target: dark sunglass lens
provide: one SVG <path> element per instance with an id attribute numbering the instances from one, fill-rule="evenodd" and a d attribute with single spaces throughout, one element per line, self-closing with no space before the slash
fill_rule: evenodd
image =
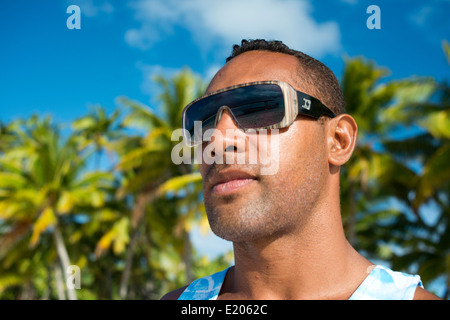
<path id="1" fill-rule="evenodd" d="M 255 84 L 226 91 L 210 96 L 200 100 L 192 105 L 186 110 L 184 120 L 184 128 L 188 130 L 193 141 L 201 140 L 204 132 L 209 129 L 214 128 L 215 119 L 218 109 L 222 106 L 226 106 L 230 108 L 237 121 L 242 128 L 249 129 L 268 127 L 281 122 L 284 117 L 285 111 L 283 94 L 280 87 L 275 84 Z M 202 132 L 195 132 L 195 121 L 201 121 Z"/>
<path id="2" fill-rule="evenodd" d="M 266 127 L 279 123 L 283 120 L 285 112 L 284 101 L 283 95 L 280 86 L 273 84 L 264 84 L 245 87 L 246 91 L 242 90 L 241 95 L 237 91 L 236 95 L 239 96 L 239 101 L 234 106 L 230 106 L 233 113 L 241 127 L 248 129 Z"/>
<path id="3" fill-rule="evenodd" d="M 198 132 L 194 132 L 195 128 L 195 121 L 201 121 L 201 126 L 203 132 L 209 128 L 213 128 L 216 114 L 219 107 L 216 104 L 212 96 L 204 99 L 200 100 L 192 105 L 187 109 L 185 113 L 184 124 L 184 128 L 189 131 L 192 139 L 194 139 L 194 134 L 196 135 L 195 139 L 197 139 L 197 136 L 203 134 Z M 196 127 L 201 127 L 198 123 Z"/>

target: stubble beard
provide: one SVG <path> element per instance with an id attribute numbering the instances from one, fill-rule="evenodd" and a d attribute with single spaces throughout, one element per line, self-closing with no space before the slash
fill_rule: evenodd
<path id="1" fill-rule="evenodd" d="M 315 167 L 302 170 L 303 179 L 293 186 L 288 178 L 284 183 L 281 176 L 275 181 L 273 177 L 259 181 L 258 192 L 229 195 L 221 199 L 224 205 L 218 206 L 211 199 L 205 198 L 205 206 L 210 226 L 213 232 L 219 237 L 235 243 L 256 241 L 260 239 L 277 237 L 299 231 L 308 221 L 320 195 L 320 190 L 323 182 L 321 172 Z M 284 176 L 292 178 L 292 173 Z"/>

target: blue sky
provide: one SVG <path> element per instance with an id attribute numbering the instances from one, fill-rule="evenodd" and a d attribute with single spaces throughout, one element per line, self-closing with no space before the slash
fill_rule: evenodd
<path id="1" fill-rule="evenodd" d="M 111 111 L 116 107 L 116 98 L 123 95 L 156 108 L 158 88 L 153 85 L 151 79 L 154 74 L 172 75 L 186 65 L 207 80 L 218 70 L 230 53 L 233 44 L 239 43 L 242 38 L 261 38 L 282 40 L 291 47 L 316 57 L 331 68 L 340 79 L 343 68 L 343 56 L 353 57 L 362 55 L 391 70 L 390 80 L 415 76 L 431 76 L 440 81 L 449 78 L 449 68 L 442 51 L 442 39 L 450 40 L 450 0 L 323 0 L 319 1 L 305 0 L 129 0 L 1 0 L 0 8 L 0 121 L 7 122 L 14 118 L 27 117 L 34 113 L 52 115 L 55 121 L 66 123 L 86 114 L 91 106 L 99 104 Z M 192 239 L 207 252 L 212 253 L 231 248 L 229 244 L 215 238 L 206 241 L 196 232 Z M 369 16 L 366 12 L 368 5 L 378 5 L 381 10 L 381 30 L 369 30 L 365 24 Z M 66 10 L 73 3 L 81 8 L 81 30 L 69 30 L 65 24 L 69 15 Z"/>
<path id="2" fill-rule="evenodd" d="M 201 0 L 180 1 L 172 0 L 132 0 L 59 0 L 5 0 L 0 2 L 0 120 L 5 121 L 19 117 L 26 117 L 33 113 L 50 114 L 59 122 L 68 122 L 86 113 L 93 104 L 100 104 L 111 110 L 116 106 L 114 98 L 124 95 L 152 106 L 157 107 L 154 98 L 159 89 L 152 85 L 151 76 L 158 73 L 171 75 L 184 66 L 188 66 L 207 80 L 223 64 L 233 45 L 243 38 L 257 38 L 280 39 L 292 47 L 312 55 L 325 63 L 340 77 L 343 67 L 343 57 L 363 55 L 392 70 L 391 78 L 403 78 L 413 75 L 432 76 L 440 80 L 448 78 L 449 72 L 441 47 L 441 40 L 450 38 L 450 0 L 431 0 L 427 1 L 401 0 L 368 1 L 356 0 L 236 0 L 221 1 Z M 381 8 L 381 30 L 370 30 L 366 27 L 367 7 L 373 3 Z M 70 4 L 77 4 L 81 10 L 81 30 L 69 30 L 65 23 L 70 14 L 65 11 Z"/>

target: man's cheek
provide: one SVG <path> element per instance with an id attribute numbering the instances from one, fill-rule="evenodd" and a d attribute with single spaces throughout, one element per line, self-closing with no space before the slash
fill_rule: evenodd
<path id="1" fill-rule="evenodd" d="M 276 175 L 279 169 L 280 153 L 280 137 L 278 129 L 274 129 L 270 130 L 261 130 L 256 134 L 247 134 L 248 148 L 248 156 L 249 164 L 255 164 L 259 166 L 259 171 L 261 175 Z"/>

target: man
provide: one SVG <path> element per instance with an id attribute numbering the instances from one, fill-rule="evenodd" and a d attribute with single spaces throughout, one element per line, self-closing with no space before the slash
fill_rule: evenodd
<path id="1" fill-rule="evenodd" d="M 264 129 L 278 129 L 277 136 L 279 154 L 272 153 L 271 161 L 276 163 L 277 171 L 273 174 L 261 174 L 261 165 L 231 163 L 226 162 L 200 163 L 206 211 L 212 230 L 220 237 L 233 242 L 235 266 L 196 281 L 185 287 L 166 294 L 163 299 L 430 299 L 438 298 L 421 287 L 420 277 L 392 271 L 381 266 L 376 266 L 356 252 L 345 237 L 341 220 L 339 193 L 339 168 L 346 163 L 354 150 L 357 134 L 357 125 L 352 117 L 345 113 L 343 96 L 334 74 L 320 62 L 300 52 L 292 50 L 279 41 L 243 40 L 240 46 L 236 45 L 226 64 L 213 78 L 203 99 L 196 100 L 183 111 L 183 127 L 186 131 L 188 143 L 195 144 L 199 140 L 192 121 L 202 121 L 201 137 L 212 125 L 223 139 L 202 139 L 202 150 L 214 158 L 249 153 L 248 136 Z M 230 137 L 227 130 L 238 132 Z"/>

